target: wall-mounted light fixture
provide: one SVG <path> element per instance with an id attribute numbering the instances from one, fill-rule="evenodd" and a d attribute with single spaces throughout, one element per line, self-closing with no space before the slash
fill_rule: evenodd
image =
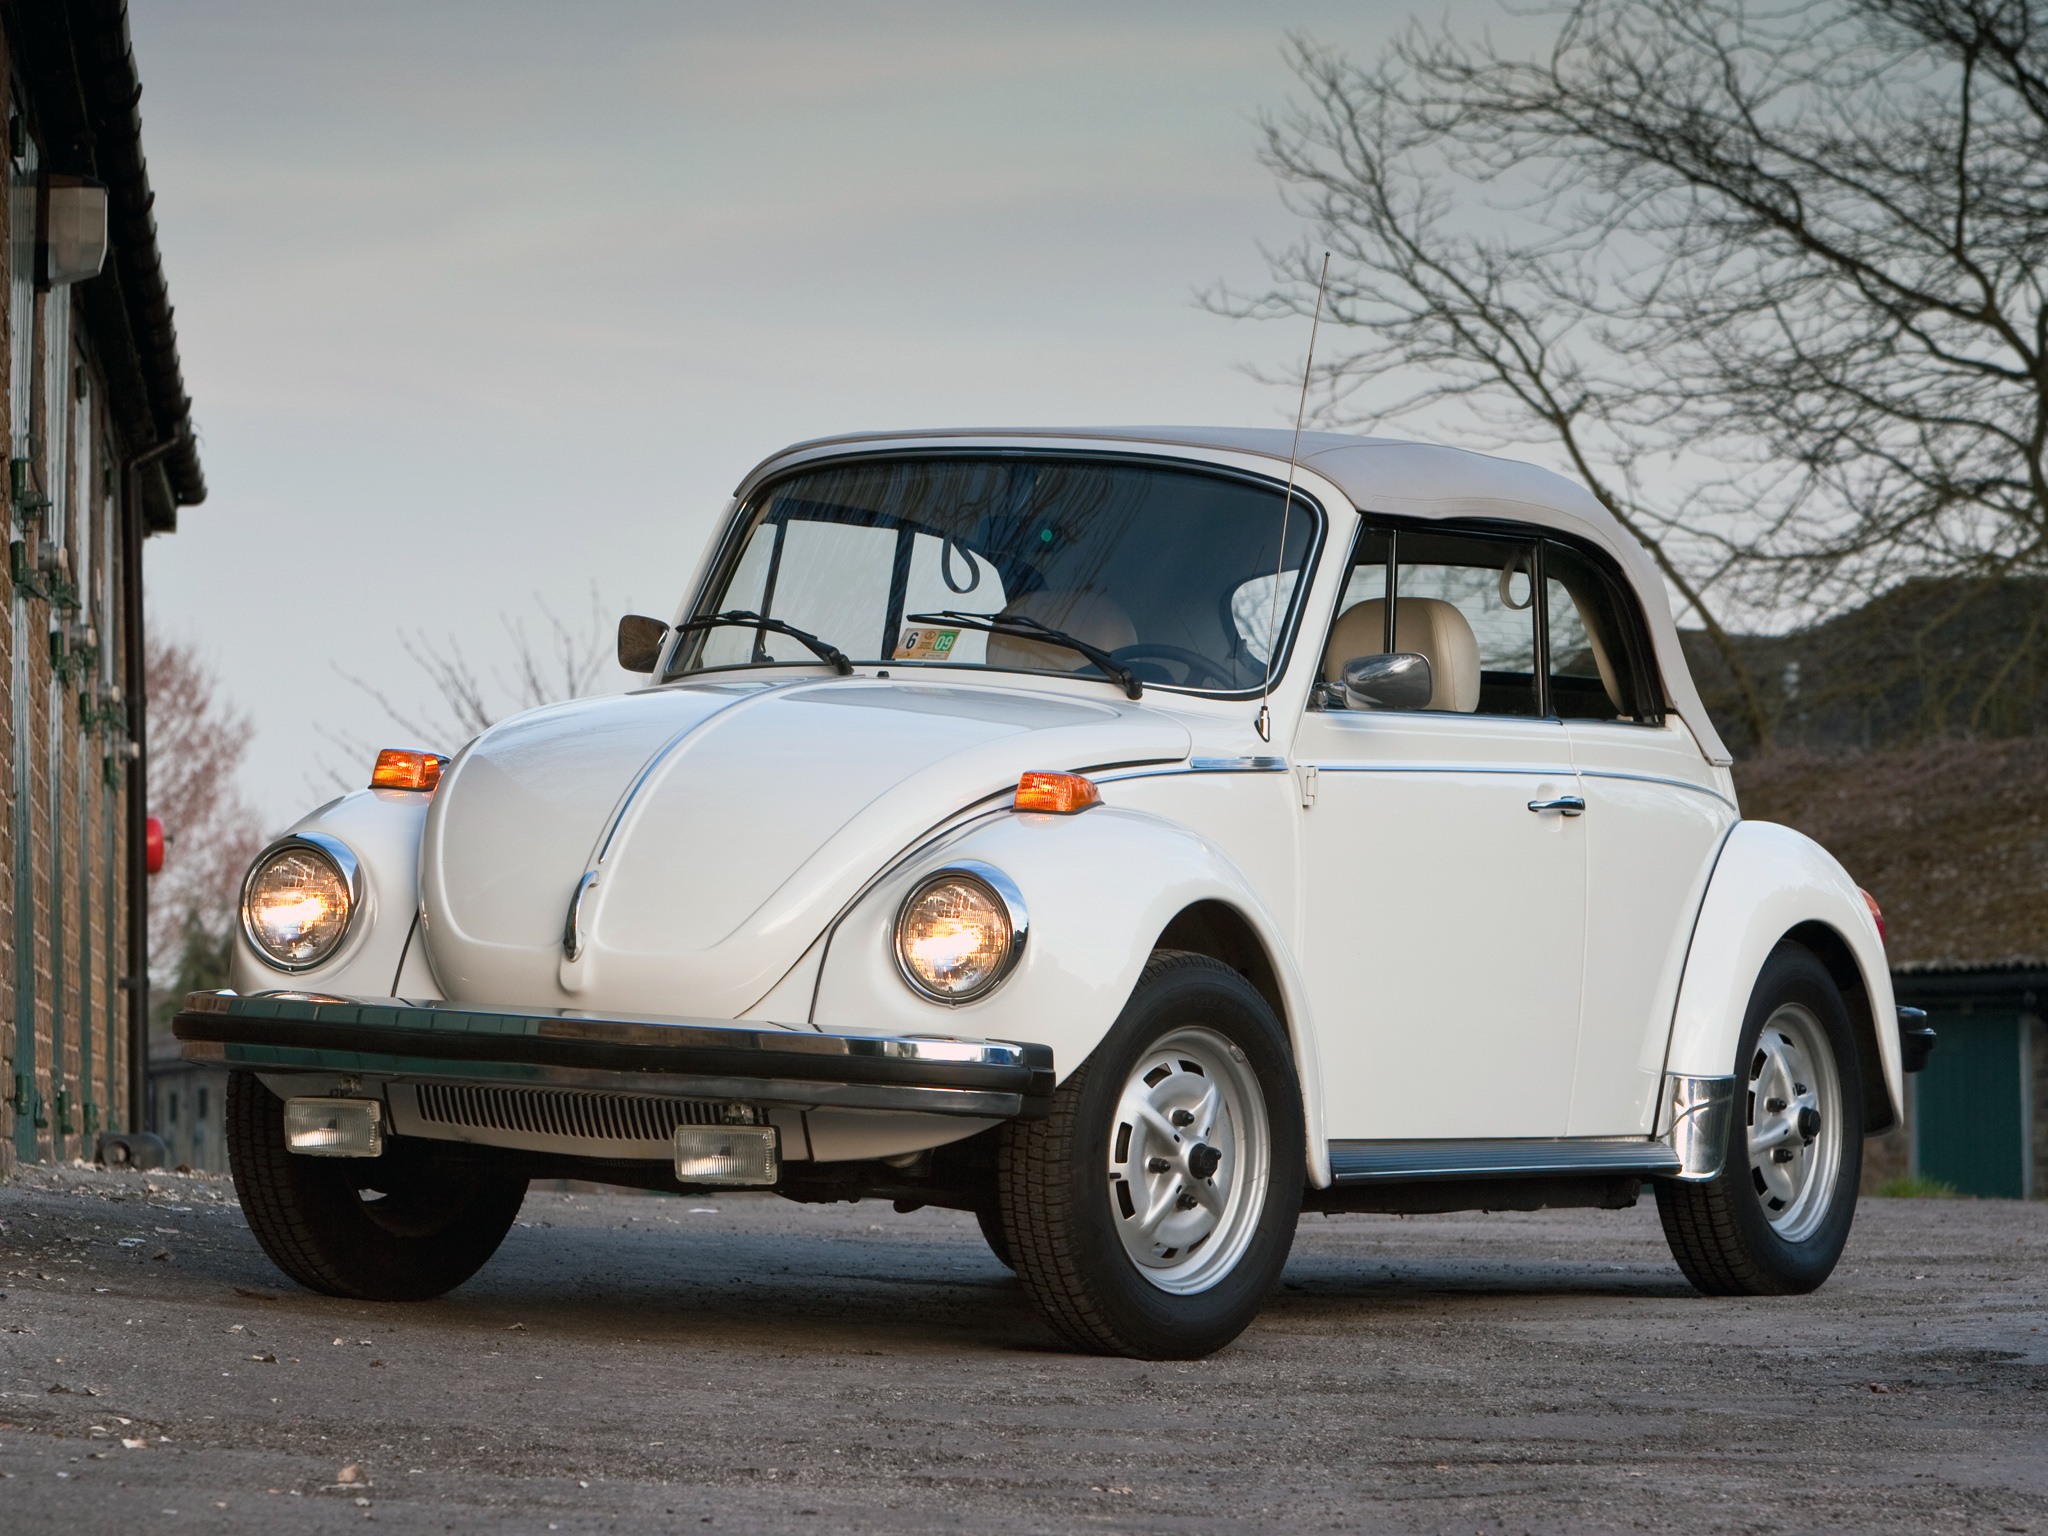
<path id="1" fill-rule="evenodd" d="M 90 177 L 47 173 L 39 178 L 38 191 L 40 237 L 36 249 L 36 283 L 42 289 L 68 285 L 97 276 L 105 262 L 108 250 L 108 192 L 104 184 Z"/>

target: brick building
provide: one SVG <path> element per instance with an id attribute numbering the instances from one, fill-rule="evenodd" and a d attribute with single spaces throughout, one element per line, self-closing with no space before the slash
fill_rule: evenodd
<path id="1" fill-rule="evenodd" d="M 140 89 L 123 0 L 0 0 L 0 58 L 7 68 L 8 190 L 0 205 L 0 281 L 10 366 L 7 392 L 9 558 L 0 626 L 0 1087 L 0 1178 L 19 1162 L 91 1156 L 99 1130 L 137 1128 L 146 1042 L 142 636 L 142 549 L 147 535 L 175 530 L 177 509 L 205 496 L 157 245 L 140 134 Z"/>

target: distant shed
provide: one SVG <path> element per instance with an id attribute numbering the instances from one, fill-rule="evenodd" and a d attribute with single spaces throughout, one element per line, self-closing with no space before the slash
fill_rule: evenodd
<path id="1" fill-rule="evenodd" d="M 1790 824 L 1828 847 L 1879 903 L 1884 914 L 1898 1002 L 1927 1009 L 1940 1040 L 1926 1071 L 1910 1080 L 1907 1123 L 1868 1147 L 1865 1189 L 1907 1171 L 1951 1184 L 1963 1193 L 2004 1198 L 2048 1197 L 2048 895 L 2048 741 L 2036 737 L 1993 741 L 1952 740 L 1848 756 L 1781 753 L 1737 763 L 1735 771 L 1744 816 Z"/>

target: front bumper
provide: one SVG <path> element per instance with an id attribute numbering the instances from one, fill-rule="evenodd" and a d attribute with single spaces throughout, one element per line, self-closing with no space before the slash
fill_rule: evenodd
<path id="1" fill-rule="evenodd" d="M 689 1018 L 608 1017 L 554 1010 L 532 1012 L 441 1001 L 354 998 L 295 992 L 195 992 L 172 1022 L 186 1058 L 258 1072 L 376 1076 L 397 1080 L 542 1086 L 735 1101 L 774 1107 L 896 1110 L 987 1119 L 1037 1119 L 1048 1115 L 1055 1082 L 1051 1049 L 1043 1045 L 950 1037 L 878 1037 L 820 1034 L 794 1027 Z"/>

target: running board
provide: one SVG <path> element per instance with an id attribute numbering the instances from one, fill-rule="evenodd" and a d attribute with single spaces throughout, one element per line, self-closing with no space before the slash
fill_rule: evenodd
<path id="1" fill-rule="evenodd" d="M 1344 1185 L 1448 1180 L 1572 1176 L 1597 1177 L 1673 1177 L 1681 1173 L 1681 1160 L 1669 1145 L 1642 1137 L 1473 1140 L 1333 1141 L 1328 1146 L 1333 1183 Z"/>

